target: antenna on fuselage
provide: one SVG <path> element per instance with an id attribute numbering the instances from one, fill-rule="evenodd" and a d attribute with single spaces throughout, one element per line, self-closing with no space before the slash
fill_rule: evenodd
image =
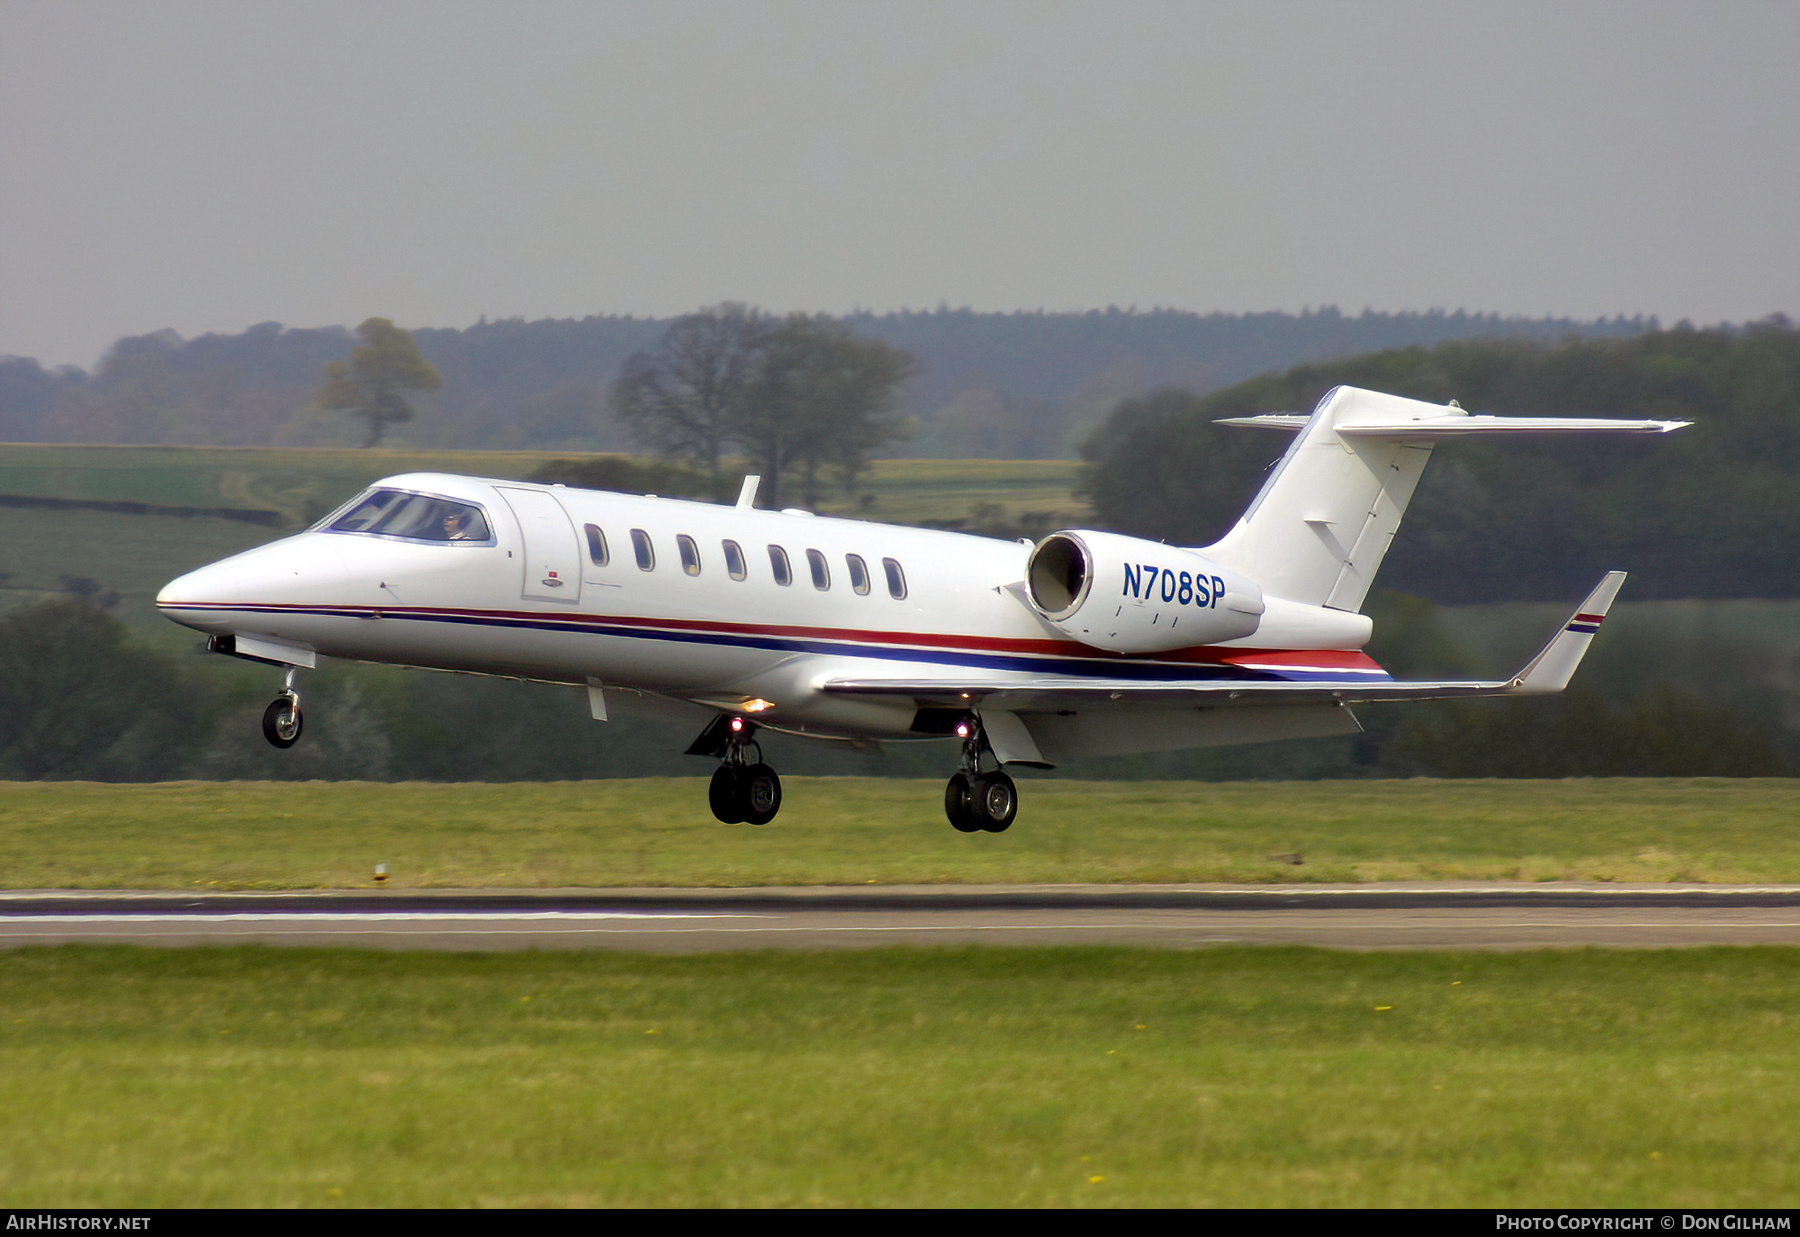
<path id="1" fill-rule="evenodd" d="M 760 483 L 760 475 L 747 474 L 744 478 L 736 506 L 741 509 L 753 508 Z"/>

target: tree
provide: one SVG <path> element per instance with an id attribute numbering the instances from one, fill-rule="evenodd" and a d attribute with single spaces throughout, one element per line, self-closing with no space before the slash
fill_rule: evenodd
<path id="1" fill-rule="evenodd" d="M 1800 594 L 1800 557 L 1780 551 L 1800 538 L 1800 332 L 1774 318 L 1739 331 L 1682 329 L 1614 339 L 1568 339 L 1554 346 L 1518 340 L 1464 340 L 1312 363 L 1199 397 L 1164 394 L 1123 402 L 1089 440 L 1080 485 L 1102 527 L 1183 544 L 1205 544 L 1225 531 L 1250 500 L 1262 464 L 1285 451 L 1289 441 L 1266 433 L 1217 427 L 1214 419 L 1281 410 L 1305 412 L 1338 383 L 1439 403 L 1455 398 L 1471 412 L 1574 416 L 1630 416 L 1695 422 L 1681 433 L 1582 444 L 1580 451 L 1542 441 L 1442 443 L 1433 454 L 1384 569 L 1382 583 L 1444 603 L 1564 599 L 1591 585 L 1597 562 L 1630 564 L 1632 600 L 1696 597 L 1792 597 Z"/>
<path id="2" fill-rule="evenodd" d="M 173 775 L 184 759 L 195 729 L 193 685 L 180 683 L 175 669 L 159 656 L 126 645 L 124 624 L 83 598 L 63 597 L 14 608 L 0 618 L 0 776 L 28 780 L 78 778 L 139 780 Z"/>
<path id="3" fill-rule="evenodd" d="M 613 412 L 638 441 L 670 458 L 685 461 L 708 476 L 715 501 L 725 499 L 722 457 L 738 441 L 741 429 L 756 402 L 764 380 L 769 326 L 766 316 L 741 304 L 727 303 L 677 319 L 654 351 L 633 353 L 621 367 L 611 391 Z"/>
<path id="4" fill-rule="evenodd" d="M 1093 505 L 1101 527 L 1186 544 L 1206 544 L 1229 530 L 1267 475 L 1267 466 L 1290 445 L 1288 436 L 1214 425 L 1211 405 L 1195 394 L 1179 390 L 1165 390 L 1122 401 L 1082 446 L 1083 466 L 1076 491 Z M 1300 406 L 1273 402 L 1261 410 Z"/>
<path id="5" fill-rule="evenodd" d="M 912 356 L 881 341 L 856 337 L 844 324 L 825 317 L 795 314 L 767 333 L 761 386 L 754 407 L 738 428 L 736 439 L 763 469 L 769 502 L 779 502 L 781 471 L 791 465 L 800 470 L 803 502 L 809 507 L 818 506 L 821 472 L 833 471 L 846 493 L 853 492 L 874 451 L 905 436 L 909 429 L 893 412 L 898 386 L 918 368 Z"/>
<path id="6" fill-rule="evenodd" d="M 320 407 L 336 411 L 348 411 L 365 422 L 369 429 L 363 447 L 378 446 L 389 426 L 411 420 L 414 412 L 401 393 L 406 390 L 436 391 L 443 383 L 436 369 L 423 359 L 410 333 L 384 318 L 369 318 L 357 328 L 363 344 L 354 348 L 349 362 L 333 362 L 326 366 L 327 383 L 316 398 Z"/>
<path id="7" fill-rule="evenodd" d="M 639 442 L 707 474 L 716 501 L 729 497 L 722 464 L 728 452 L 742 449 L 762 472 L 764 501 L 778 503 L 784 469 L 799 468 L 807 505 L 817 505 L 821 474 L 834 472 L 846 489 L 853 489 L 874 450 L 904 435 L 904 425 L 893 413 L 896 388 L 916 367 L 910 355 L 877 340 L 861 339 L 833 319 L 797 314 L 780 321 L 742 305 L 726 304 L 678 319 L 654 351 L 634 353 L 621 368 L 611 390 L 614 413 Z"/>

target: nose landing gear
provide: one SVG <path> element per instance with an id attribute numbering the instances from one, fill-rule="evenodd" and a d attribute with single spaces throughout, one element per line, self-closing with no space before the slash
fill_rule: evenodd
<path id="1" fill-rule="evenodd" d="M 261 724 L 264 736 L 271 745 L 281 749 L 291 748 L 298 740 L 302 732 L 303 720 L 300 698 L 295 686 L 297 671 L 290 669 L 286 675 L 283 691 L 265 709 Z"/>
<path id="2" fill-rule="evenodd" d="M 746 823 L 759 826 L 768 823 L 779 812 L 782 796 L 780 780 L 774 769 L 762 761 L 760 746 L 753 740 L 754 725 L 743 717 L 720 717 L 707 728 L 689 749 L 689 754 L 716 755 L 721 757 L 721 763 L 713 775 L 709 788 L 709 806 L 718 820 L 726 824 Z M 754 749 L 755 761 L 748 760 L 749 749 Z"/>
<path id="3" fill-rule="evenodd" d="M 962 768 L 949 779 L 945 795 L 945 812 L 952 826 L 960 832 L 1004 832 L 1013 822 L 1017 809 L 1017 791 L 1013 779 L 1000 767 L 983 773 L 980 768 L 983 754 L 993 755 L 977 719 L 969 719 L 958 724 L 955 732 L 963 738 Z"/>

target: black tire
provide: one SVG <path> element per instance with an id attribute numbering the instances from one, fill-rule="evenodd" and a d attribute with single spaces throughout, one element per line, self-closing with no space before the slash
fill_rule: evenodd
<path id="1" fill-rule="evenodd" d="M 960 832 L 969 833 L 980 831 L 982 826 L 974 817 L 971 810 L 972 783 L 968 774 L 960 771 L 950 778 L 946 786 L 945 801 L 945 813 L 953 827 Z"/>
<path id="2" fill-rule="evenodd" d="M 295 697 L 285 695 L 276 698 L 265 710 L 262 719 L 262 731 L 267 741 L 276 748 L 283 749 L 292 747 L 299 740 L 303 727 L 303 719 L 299 700 Z"/>
<path id="3" fill-rule="evenodd" d="M 782 792 L 779 777 L 769 765 L 758 763 L 743 770 L 738 788 L 744 821 L 752 825 L 764 825 L 774 818 L 781 806 Z"/>
<path id="4" fill-rule="evenodd" d="M 709 804 L 714 815 L 721 823 L 732 824 L 742 823 L 745 818 L 743 797 L 741 793 L 741 768 L 728 764 L 721 764 L 712 777 L 709 788 Z"/>
<path id="5" fill-rule="evenodd" d="M 1017 809 L 1017 792 L 1013 780 L 1002 770 L 979 775 L 974 779 L 969 799 L 969 814 L 982 830 L 994 833 L 1004 832 L 1013 823 Z"/>

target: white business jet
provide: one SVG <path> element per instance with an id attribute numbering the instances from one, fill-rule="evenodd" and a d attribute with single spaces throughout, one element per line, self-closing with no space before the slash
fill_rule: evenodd
<path id="1" fill-rule="evenodd" d="M 1036 544 L 754 508 L 755 478 L 749 477 L 736 507 L 423 472 L 385 478 L 305 532 L 191 572 L 162 589 L 157 605 L 170 619 L 209 634 L 209 649 L 287 668 L 285 688 L 264 713 L 264 734 L 277 748 L 293 745 L 303 729 L 296 674 L 326 656 L 585 686 L 594 718 L 605 720 L 609 701 L 679 702 L 709 718 L 688 753 L 719 758 L 709 802 L 720 821 L 766 824 L 780 809 L 781 785 L 754 738 L 759 729 L 857 740 L 946 739 L 960 743 L 961 765 L 946 787 L 946 813 L 957 830 L 1001 832 L 1013 822 L 1018 797 L 1008 766 L 1049 767 L 1061 758 L 1357 733 L 1351 703 L 1562 691 L 1625 579 L 1609 571 L 1535 659 L 1503 682 L 1395 681 L 1362 651 L 1373 627 L 1359 610 L 1437 439 L 1475 434 L 1668 432 L 1687 422 L 1488 416 L 1342 386 L 1307 415 L 1277 414 L 1228 420 L 1297 434 L 1247 512 L 1215 545 L 1192 549 L 1091 529 L 1057 531 Z"/>

